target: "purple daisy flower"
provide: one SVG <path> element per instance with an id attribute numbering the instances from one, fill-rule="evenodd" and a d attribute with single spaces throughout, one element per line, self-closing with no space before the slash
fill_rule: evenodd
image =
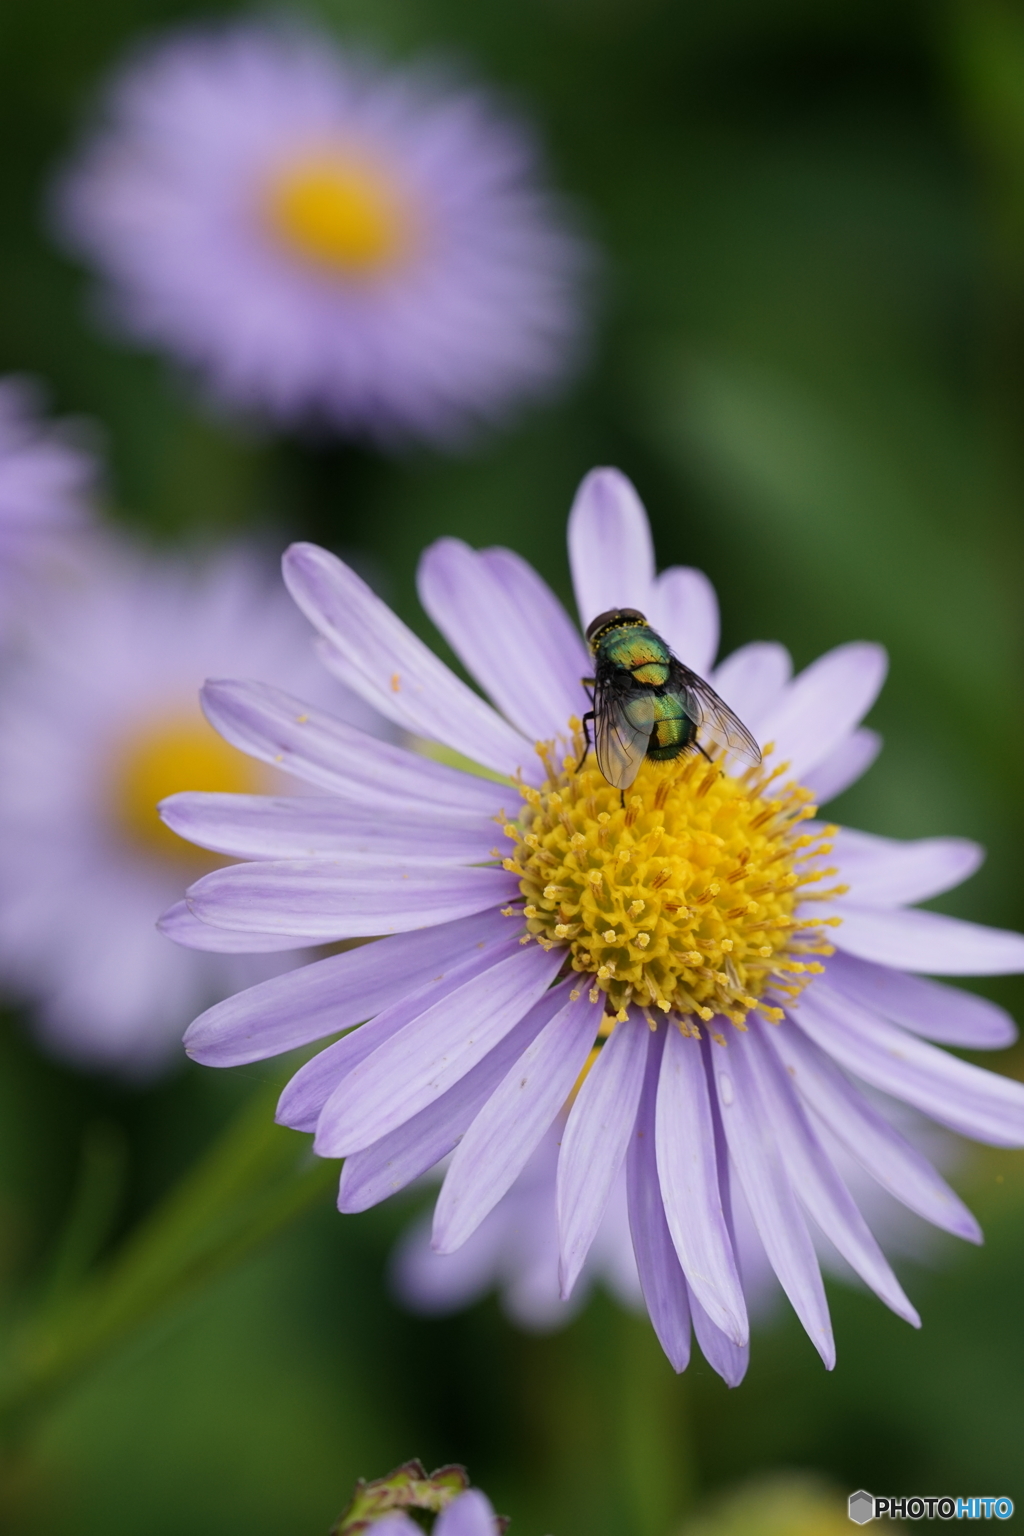
<path id="1" fill-rule="evenodd" d="M 273 791 L 295 782 L 237 752 L 210 729 L 196 703 L 202 678 L 220 667 L 268 675 L 347 711 L 347 717 L 373 729 L 373 712 L 327 678 L 312 652 L 307 628 L 254 553 L 238 547 L 199 567 L 145 557 L 129 546 L 98 540 L 58 582 L 40 590 L 15 657 L 0 680 L 0 979 L 8 991 L 35 1002 L 38 1035 L 53 1053 L 76 1064 L 143 1078 L 172 1064 L 183 1022 L 198 1008 L 297 959 L 177 949 L 163 941 L 154 924 L 188 875 L 217 864 L 168 832 L 155 813 L 156 800 L 177 786 Z M 294 940 L 272 947 L 296 950 Z"/>
<path id="2" fill-rule="evenodd" d="M 501 419 L 520 397 L 544 394 L 564 378 L 581 338 L 580 279 L 589 263 L 584 246 L 539 178 L 537 149 L 530 130 L 477 89 L 446 83 L 424 69 L 385 70 L 314 32 L 251 21 L 186 31 L 142 51 L 116 76 L 107 93 L 104 119 L 56 189 L 56 222 L 70 246 L 93 261 L 107 280 L 106 308 L 122 330 L 166 350 L 201 376 L 216 402 L 287 425 L 310 421 L 385 441 L 416 438 L 447 444 L 477 423 Z"/>
<path id="3" fill-rule="evenodd" d="M 98 476 L 96 462 L 68 423 L 47 423 L 41 416 L 39 395 L 29 381 L 15 377 L 0 379 L 0 624 L 25 596 L 33 575 L 62 549 L 69 537 L 92 522 L 91 500 Z"/>
<path id="4" fill-rule="evenodd" d="M 345 1158 L 338 1205 L 345 1212 L 371 1207 L 453 1152 L 436 1205 L 432 1241 L 441 1253 L 457 1250 L 497 1205 L 578 1087 L 561 1139 L 557 1176 L 561 1291 L 571 1295 L 624 1162 L 630 1226 L 646 1307 L 673 1366 L 687 1365 L 692 1327 L 708 1360 L 730 1381 L 742 1376 L 748 1344 L 747 1306 L 737 1263 L 731 1192 L 740 1187 L 772 1268 L 828 1367 L 834 1362 L 832 1332 L 809 1220 L 894 1312 L 919 1322 L 827 1148 L 835 1140 L 888 1192 L 934 1225 L 976 1242 L 979 1228 L 958 1197 L 861 1090 L 864 1083 L 966 1136 L 1001 1146 L 1024 1146 L 1024 1085 L 965 1063 L 928 1042 L 991 1048 L 1015 1038 L 1013 1021 L 995 1004 L 920 976 L 1024 971 L 1024 937 L 913 907 L 970 875 L 982 850 L 958 837 L 902 842 L 824 825 L 814 810 L 864 771 L 880 744 L 860 723 L 885 679 L 885 653 L 870 643 L 843 644 L 791 679 L 789 656 L 778 644 L 748 644 L 713 669 L 718 623 L 713 590 L 699 571 L 675 568 L 656 576 L 648 520 L 631 484 L 614 470 L 596 470 L 581 485 L 569 522 L 569 549 L 581 621 L 626 605 L 643 613 L 686 665 L 709 680 L 764 746 L 764 764 L 751 768 L 695 753 L 644 764 L 624 796 L 604 779 L 580 738 L 592 656 L 553 594 L 515 553 L 443 539 L 426 551 L 419 575 L 423 606 L 497 708 L 456 678 L 339 560 L 312 545 L 295 545 L 284 558 L 288 589 L 317 629 L 325 662 L 386 717 L 501 776 L 489 779 L 373 741 L 267 686 L 212 681 L 203 694 L 208 718 L 235 745 L 317 784 L 320 800 L 178 795 L 163 805 L 165 821 L 182 836 L 245 861 L 198 880 L 186 898 L 195 926 L 233 946 L 388 934 L 378 942 L 275 979 L 210 1009 L 185 1035 L 190 1055 L 214 1066 L 253 1061 L 349 1029 L 293 1076 L 280 1099 L 279 1120 L 314 1135 L 317 1154 Z"/>

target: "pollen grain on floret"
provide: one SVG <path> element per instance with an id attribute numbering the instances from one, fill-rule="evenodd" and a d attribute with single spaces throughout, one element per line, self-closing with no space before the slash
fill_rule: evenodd
<path id="1" fill-rule="evenodd" d="M 565 946 L 572 970 L 590 978 L 591 996 L 604 991 L 612 1016 L 623 1021 L 630 1005 L 671 1015 L 685 1033 L 699 1034 L 699 1024 L 721 1016 L 741 1030 L 752 1008 L 776 1022 L 784 1015 L 772 998 L 791 1005 L 831 950 L 822 935 L 823 921 L 796 918 L 796 908 L 814 895 L 833 897 L 845 889 L 811 890 L 837 870 L 819 867 L 837 828 L 804 829 L 816 811 L 810 791 L 784 778 L 788 765 L 753 767 L 737 778 L 724 773 L 721 763 L 695 754 L 669 763 L 645 761 L 633 786 L 623 795 L 605 780 L 590 754 L 580 763 L 583 745 L 574 720 L 576 755 L 556 765 L 550 743 L 537 746 L 548 774 L 541 787 L 521 786 L 524 807 L 518 822 L 503 829 L 517 847 L 504 866 L 519 875 L 528 934 L 544 946 Z"/>

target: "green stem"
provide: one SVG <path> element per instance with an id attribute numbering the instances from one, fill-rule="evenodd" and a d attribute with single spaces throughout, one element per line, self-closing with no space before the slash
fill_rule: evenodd
<path id="1" fill-rule="evenodd" d="M 626 1505 L 631 1514 L 630 1527 L 638 1536 L 668 1536 L 687 1512 L 694 1496 L 695 1472 L 685 1377 L 676 1376 L 665 1357 L 647 1319 L 621 1310 L 617 1323 L 618 1435 Z"/>
<path id="2" fill-rule="evenodd" d="M 0 1357 L 0 1431 L 13 1438 L 23 1433 L 40 1410 L 137 1329 L 171 1309 L 237 1263 L 325 1195 L 336 1176 L 336 1165 L 312 1158 L 303 1141 L 273 1123 L 273 1096 L 262 1091 L 251 1100 L 208 1152 L 127 1239 L 106 1267 L 89 1277 L 69 1296 L 63 1289 L 45 1291 L 37 1307 L 15 1325 Z"/>
<path id="3" fill-rule="evenodd" d="M 42 1301 L 53 1303 L 69 1294 L 83 1279 L 101 1251 L 113 1227 L 124 1188 L 128 1149 L 126 1138 L 120 1128 L 108 1122 L 96 1121 L 87 1126 L 84 1134 L 77 1183 L 68 1218 L 59 1236 L 50 1265 Z"/>

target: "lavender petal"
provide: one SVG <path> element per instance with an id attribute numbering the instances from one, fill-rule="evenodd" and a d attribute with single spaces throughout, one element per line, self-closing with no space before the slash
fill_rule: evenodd
<path id="1" fill-rule="evenodd" d="M 484 1058 L 442 1096 L 369 1147 L 348 1157 L 343 1165 L 337 1208 L 346 1213 L 358 1212 L 375 1205 L 422 1175 L 452 1151 L 513 1065 L 566 1000 L 570 983 L 563 983 L 551 989 Z"/>
<path id="2" fill-rule="evenodd" d="M 615 468 L 599 468 L 591 471 L 582 481 L 575 496 L 568 523 L 569 558 L 579 616 L 583 629 L 601 612 L 629 606 L 647 614 L 650 608 L 655 571 L 654 551 L 647 514 L 630 480 Z"/>
<path id="3" fill-rule="evenodd" d="M 729 1387 L 738 1387 L 744 1378 L 749 1365 L 750 1342 L 738 1345 L 714 1324 L 695 1296 L 691 1293 L 689 1299 L 693 1329 L 704 1358 Z"/>
<path id="4" fill-rule="evenodd" d="M 677 657 L 701 677 L 710 677 L 719 641 L 719 610 L 714 586 L 702 571 L 686 567 L 672 567 L 662 572 L 655 580 L 647 617 L 654 628 L 667 642 Z"/>
<path id="5" fill-rule="evenodd" d="M 683 1037 L 675 1025 L 668 1024 L 657 1094 L 655 1141 L 658 1173 L 668 1226 L 691 1293 L 700 1301 L 714 1323 L 741 1347 L 748 1339 L 746 1308 L 721 1199 L 713 1123 L 699 1041 Z"/>
<path id="6" fill-rule="evenodd" d="M 788 761 L 797 779 L 824 761 L 860 723 L 880 691 L 887 669 L 887 658 L 882 647 L 865 642 L 854 642 L 833 649 L 807 667 L 787 688 L 780 702 L 760 724 L 758 738 L 775 742 L 774 762 Z"/>
<path id="7" fill-rule="evenodd" d="M 631 1137 L 645 1073 L 648 1027 L 641 1017 L 632 1016 L 617 1025 L 597 1057 L 573 1104 L 562 1139 L 557 1171 L 556 1194 L 560 1240 L 559 1280 L 563 1300 L 571 1294 L 606 1210 L 611 1191 Z"/>
<path id="8" fill-rule="evenodd" d="M 819 982 L 802 995 L 799 1009 L 793 1010 L 793 1021 L 842 1066 L 866 1082 L 918 1108 L 926 1114 L 966 1136 L 998 1146 L 1024 1147 L 1024 1084 L 964 1062 L 902 1030 Z"/>
<path id="9" fill-rule="evenodd" d="M 831 1326 L 818 1261 L 788 1173 L 780 1156 L 775 1126 L 761 1094 L 753 1072 L 748 1040 L 741 1037 L 724 1050 L 715 1049 L 713 1076 L 729 1151 L 761 1241 L 773 1268 L 811 1340 L 829 1370 L 834 1366 L 835 1356 Z"/>
<path id="10" fill-rule="evenodd" d="M 849 884 L 852 902 L 858 906 L 897 907 L 929 899 L 958 885 L 975 872 L 984 859 L 984 850 L 977 844 L 964 838 L 938 837 L 903 842 L 842 827 L 832 840 L 834 855 L 827 862 L 838 864 L 844 883 Z"/>
<path id="11" fill-rule="evenodd" d="M 158 930 L 171 940 L 183 947 L 202 951 L 222 953 L 266 953 L 285 952 L 319 945 L 318 939 L 303 939 L 281 934 L 238 933 L 212 927 L 200 921 L 189 909 L 185 901 L 179 901 L 161 915 L 156 925 Z"/>
<path id="12" fill-rule="evenodd" d="M 241 864 L 218 869 L 200 879 L 185 894 L 190 909 L 199 919 L 215 926 L 241 931 L 276 932 L 327 941 L 392 934 L 467 917 L 515 898 L 519 892 L 515 876 L 494 868 L 448 866 L 435 861 L 414 858 L 384 862 L 376 858 L 351 856 L 344 859 L 283 860 Z"/>
<path id="13" fill-rule="evenodd" d="M 319 1052 L 293 1075 L 282 1092 L 277 1109 L 277 1121 L 299 1131 L 314 1132 L 325 1104 L 343 1079 L 381 1045 L 473 979 L 485 974 L 519 952 L 514 937 L 484 949 L 471 948 L 457 957 L 455 961 L 414 988 L 407 985 L 391 1005 L 380 1010 L 370 1020 Z"/>
<path id="14" fill-rule="evenodd" d="M 242 991 L 211 1007 L 191 1024 L 185 1035 L 185 1049 L 193 1059 L 209 1066 L 231 1066 L 268 1058 L 352 1027 L 399 1001 L 406 993 L 431 980 L 441 981 L 447 969 L 473 954 L 489 957 L 510 937 L 516 937 L 517 923 L 492 908 L 472 917 L 395 936 L 330 957 Z M 233 937 L 228 931 L 209 928 L 190 919 L 207 932 Z"/>
<path id="15" fill-rule="evenodd" d="M 686 1369 L 690 1356 L 690 1300 L 686 1283 L 668 1227 L 658 1175 L 655 1138 L 656 1106 L 665 1035 L 664 1030 L 649 1035 L 642 1093 L 627 1154 L 627 1193 L 630 1229 L 641 1287 L 651 1323 L 666 1355 L 676 1373 Z"/>
<path id="16" fill-rule="evenodd" d="M 349 686 L 388 719 L 407 730 L 431 740 L 440 740 L 472 760 L 505 774 L 532 767 L 534 758 L 531 744 L 443 664 L 342 561 L 316 545 L 301 543 L 292 545 L 283 558 L 284 580 L 296 604 L 344 662 Z"/>
<path id="17" fill-rule="evenodd" d="M 604 1009 L 603 993 L 594 1004 L 584 991 L 574 1001 L 567 1001 L 515 1063 L 470 1126 L 452 1158 L 435 1208 L 433 1245 L 441 1254 L 459 1247 L 509 1189 L 570 1094 L 594 1044 Z"/>
<path id="18" fill-rule="evenodd" d="M 416 855 L 447 863 L 485 862 L 496 839 L 495 826 L 482 817 L 425 805 L 412 811 L 396 805 L 384 819 L 379 810 L 338 799 L 308 796 L 281 797 L 184 791 L 164 799 L 158 807 L 163 822 L 187 841 L 244 860 L 273 860 L 355 855 L 379 858 L 405 858 L 412 849 Z"/>
<path id="19" fill-rule="evenodd" d="M 738 1346 L 715 1326 L 698 1300 L 690 1293 L 690 1303 L 694 1332 L 707 1361 L 730 1387 L 741 1384 L 749 1365 L 750 1342 Z M 734 1254 L 740 1254 L 733 1213 L 732 1174 L 726 1137 L 712 1080 L 712 1058 L 716 1048 L 705 1032 L 701 1045 L 705 1075 L 710 1085 L 709 1102 L 713 1124 L 720 1196 L 727 1230 Z"/>
<path id="20" fill-rule="evenodd" d="M 531 944 L 457 990 L 382 1044 L 348 1074 L 328 1100 L 320 1116 L 314 1150 L 324 1157 L 346 1156 L 370 1146 L 439 1097 L 481 1060 L 521 1019 L 547 989 L 563 961 L 561 950 L 546 952 Z"/>
<path id="21" fill-rule="evenodd" d="M 836 797 L 860 778 L 874 762 L 882 748 L 882 738 L 877 732 L 865 727 L 859 727 L 852 732 L 822 761 L 803 774 L 802 783 L 811 790 L 818 804 L 824 804 Z"/>
<path id="22" fill-rule="evenodd" d="M 408 803 L 412 809 L 439 806 L 458 813 L 477 811 L 484 816 L 495 816 L 518 798 L 514 789 L 431 760 L 400 747 L 379 740 L 268 684 L 246 681 L 213 680 L 206 683 L 200 696 L 204 712 L 212 725 L 228 742 L 280 771 L 287 772 L 347 800 L 387 813 Z"/>
<path id="23" fill-rule="evenodd" d="M 758 733 L 761 722 L 780 702 L 792 673 L 792 663 L 789 653 L 782 645 L 772 642 L 752 642 L 734 652 L 717 667 L 711 680 L 717 692 L 749 728 Z"/>
<path id="24" fill-rule="evenodd" d="M 446 537 L 429 546 L 420 561 L 417 588 L 425 610 L 463 663 L 503 714 L 532 741 L 565 736 L 570 715 L 580 717 L 590 707 L 580 679 L 593 668 L 579 633 L 550 589 L 525 561 L 505 548 L 475 551 L 460 540 Z"/>
<path id="25" fill-rule="evenodd" d="M 910 1303 L 840 1175 L 812 1129 L 783 1067 L 763 1035 L 773 1027 L 756 1021 L 744 1043 L 746 1060 L 752 1071 L 786 1169 L 805 1210 L 843 1258 L 888 1307 L 915 1327 L 920 1327 L 919 1315 Z"/>
<path id="26" fill-rule="evenodd" d="M 841 924 L 831 936 L 836 947 L 860 958 L 903 969 L 941 975 L 991 975 L 1024 972 L 1024 935 L 988 927 L 926 910 L 861 907 L 845 899 L 834 908 L 821 904 L 802 909 L 800 916 L 840 916 Z"/>
<path id="27" fill-rule="evenodd" d="M 903 1204 L 934 1225 L 970 1242 L 980 1243 L 982 1239 L 978 1223 L 962 1201 L 934 1169 L 925 1157 L 900 1134 L 848 1079 L 832 1059 L 788 1020 L 767 1037 L 809 1110 L 879 1184 Z"/>
<path id="28" fill-rule="evenodd" d="M 1019 1030 L 1010 1015 L 995 1003 L 976 994 L 838 952 L 827 961 L 828 983 L 842 994 L 916 1034 L 946 1044 L 977 1049 L 995 1049 L 1014 1044 Z"/>

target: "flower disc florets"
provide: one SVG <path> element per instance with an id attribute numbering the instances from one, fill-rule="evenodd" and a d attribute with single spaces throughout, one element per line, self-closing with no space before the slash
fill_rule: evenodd
<path id="1" fill-rule="evenodd" d="M 685 1034 L 699 1032 L 696 1020 L 723 1016 L 742 1029 L 747 1012 L 757 1007 L 772 1020 L 783 1014 L 765 998 L 770 991 L 790 1001 L 822 966 L 812 957 L 831 953 L 817 921 L 797 919 L 796 907 L 808 899 L 807 887 L 836 872 L 819 866 L 835 828 L 803 833 L 800 825 L 815 814 L 810 791 L 792 783 L 777 787 L 788 766 L 750 769 L 740 777 L 727 776 L 720 764 L 695 754 L 665 764 L 645 761 L 634 784 L 623 795 L 606 781 L 589 755 L 577 770 L 582 743 L 556 770 L 548 746 L 538 747 L 549 773 L 542 787 L 521 789 L 526 804 L 519 825 L 504 828 L 518 848 L 504 866 L 520 874 L 528 932 L 543 945 L 566 945 L 573 969 L 594 978 L 591 989 L 606 992 L 610 1011 L 621 1021 L 630 1005 L 676 1014 Z"/>

